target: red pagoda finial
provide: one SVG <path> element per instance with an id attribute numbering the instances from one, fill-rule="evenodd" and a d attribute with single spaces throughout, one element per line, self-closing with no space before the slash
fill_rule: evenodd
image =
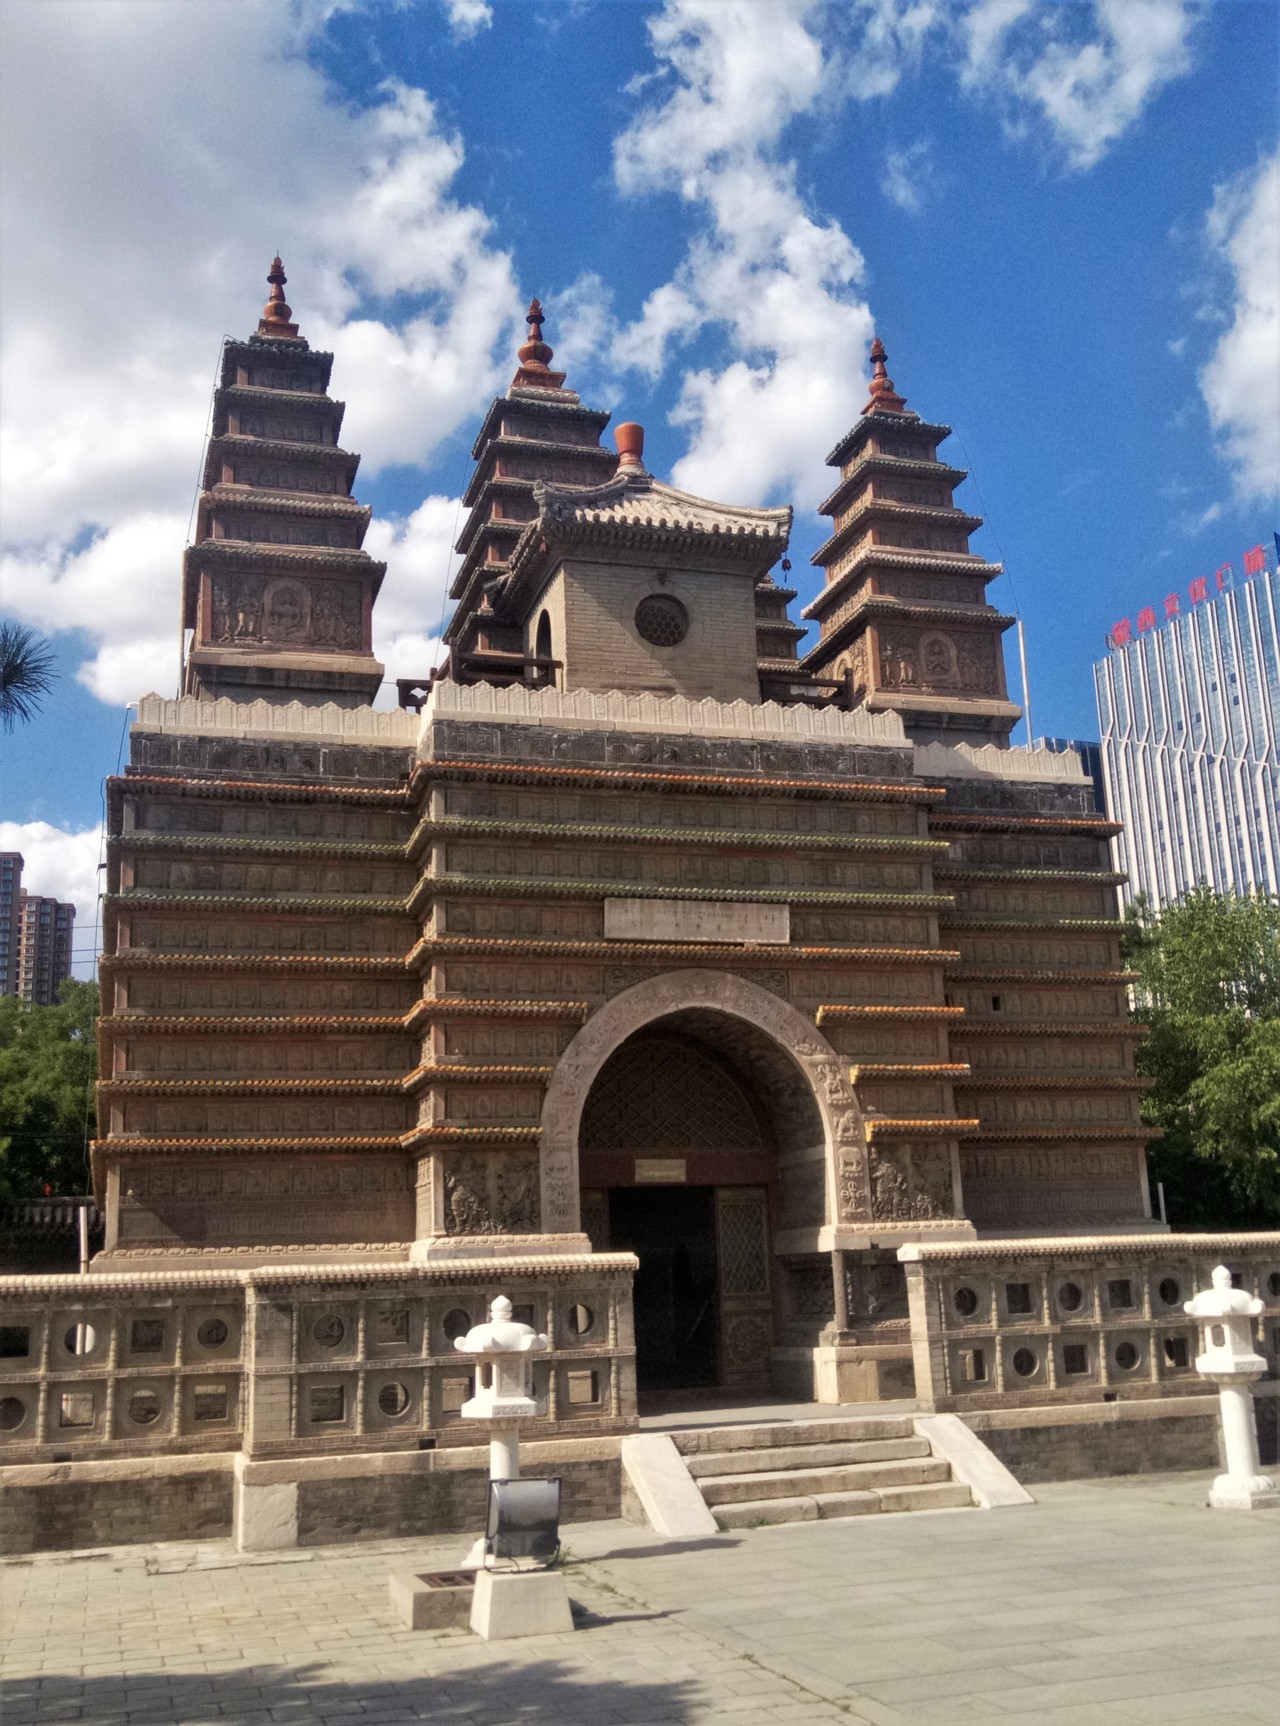
<path id="1" fill-rule="evenodd" d="M 517 351 L 523 369 L 546 371 L 553 356 L 553 349 L 541 339 L 544 314 L 539 300 L 535 297 L 531 301 L 525 318 L 529 326 L 529 339 Z"/>
<path id="2" fill-rule="evenodd" d="M 285 300 L 284 285 L 287 281 L 281 257 L 276 254 L 267 278 L 272 287 L 258 326 L 258 334 L 266 336 L 296 338 L 298 334 L 298 326 L 291 321 L 292 315 L 291 309 Z"/>
<path id="3" fill-rule="evenodd" d="M 880 411 L 902 413 L 906 406 L 906 400 L 896 392 L 894 384 L 887 374 L 887 355 L 882 340 L 876 335 L 869 354 L 873 364 L 873 377 L 870 384 L 869 400 L 863 411 L 864 415 Z"/>
<path id="4" fill-rule="evenodd" d="M 543 311 L 539 299 L 533 297 L 525 317 L 529 326 L 528 340 L 518 348 L 519 365 L 511 387 L 546 389 L 559 389 L 563 386 L 565 373 L 550 371 L 549 364 L 553 357 L 553 349 L 542 339 Z"/>

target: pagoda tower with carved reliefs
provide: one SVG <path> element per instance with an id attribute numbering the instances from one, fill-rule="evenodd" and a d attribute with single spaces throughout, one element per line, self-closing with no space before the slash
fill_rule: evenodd
<path id="1" fill-rule="evenodd" d="M 887 374 L 885 349 L 877 337 L 871 351 L 874 371 L 869 398 L 860 419 L 826 459 L 841 472 L 840 482 L 820 507 L 836 529 L 811 559 L 825 571 L 825 587 L 802 615 L 818 622 L 821 638 L 802 663 L 812 675 L 845 684 L 847 705 L 899 713 L 912 740 L 1003 744 L 1022 713 L 1007 695 L 1001 636 L 1016 621 L 986 603 L 985 588 L 1003 569 L 970 552 L 969 537 L 983 520 L 955 506 L 952 493 L 967 473 L 938 459 L 937 449 L 952 428 L 925 421 L 908 408 Z"/>
<path id="2" fill-rule="evenodd" d="M 584 406 L 576 393 L 564 387 L 566 374 L 549 369 L 554 350 L 542 339 L 543 310 L 536 297 L 527 310 L 528 340 L 518 351 L 519 366 L 506 393 L 492 401 L 471 452 L 476 467 L 463 501 L 470 511 L 456 547 L 463 559 L 450 594 L 459 604 L 445 636 L 451 652 L 444 674 L 461 683 L 554 682 L 550 655 L 527 654 L 521 624 L 499 615 L 494 606 L 509 570 L 509 559 L 527 524 L 539 514 L 533 491 L 538 481 L 589 488 L 611 478 L 617 466 L 617 454 L 600 446 L 600 435 L 609 422 L 610 413 Z"/>
<path id="3" fill-rule="evenodd" d="M 327 394 L 333 355 L 314 351 L 300 333 L 284 298 L 285 270 L 276 256 L 268 277 L 272 289 L 256 333 L 247 340 L 225 342 L 198 508 L 195 538 L 184 555 L 184 694 L 354 707 L 374 700 L 384 672 L 372 651 L 372 608 L 386 568 L 361 548 L 372 512 L 350 496 L 360 458 L 338 445 L 345 405 Z"/>

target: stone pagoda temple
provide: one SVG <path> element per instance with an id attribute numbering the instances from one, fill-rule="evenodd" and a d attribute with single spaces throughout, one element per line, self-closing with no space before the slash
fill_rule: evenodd
<path id="1" fill-rule="evenodd" d="M 1069 1427 L 1078 1465 L 1111 1470 L 1198 1456 L 1213 1439 L 1183 1302 L 1223 1259 L 1268 1306 L 1259 1346 L 1280 1348 L 1280 1236 L 1174 1237 L 1152 1216 L 1107 819 L 1076 756 L 1012 747 L 999 614 L 985 599 L 999 568 L 967 549 L 980 520 L 952 502 L 964 474 L 937 457 L 948 428 L 909 412 L 875 343 L 870 400 L 834 451 L 816 645 L 801 657 L 785 584 L 791 511 L 705 500 L 647 471 L 642 430 L 585 406 L 553 366 L 537 300 L 510 386 L 482 416 L 444 664 L 380 711 L 372 613 L 384 567 L 369 558 L 326 356 L 298 334 L 278 258 L 257 334 L 227 343 L 182 599 L 187 645 L 182 695 L 141 699 L 126 772 L 110 780 L 95 1191 L 106 1239 L 85 1277 L 0 1277 L 0 1442 L 17 1550 L 38 1543 L 49 1515 L 76 1545 L 119 1537 L 121 1506 L 146 1500 L 146 1527 L 184 1535 L 230 1528 L 243 1546 L 465 1526 L 484 1495 L 469 1367 L 453 1346 L 501 1293 L 549 1340 L 529 1461 L 564 1478 L 567 1516 L 618 1514 L 628 1434 L 643 1400 L 713 1395 L 956 1410 L 992 1444 L 1043 1469 L 1045 1434 Z"/>

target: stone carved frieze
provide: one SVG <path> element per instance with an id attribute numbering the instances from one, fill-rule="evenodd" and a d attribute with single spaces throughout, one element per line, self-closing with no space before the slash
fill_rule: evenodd
<path id="1" fill-rule="evenodd" d="M 357 652 L 363 645 L 362 588 L 356 581 L 318 581 L 289 577 L 271 578 L 220 571 L 211 578 L 212 597 L 210 639 L 214 645 L 250 646 L 261 645 L 326 648 Z"/>
<path id="2" fill-rule="evenodd" d="M 444 1204 L 446 1232 L 453 1235 L 529 1234 L 540 1230 L 539 1175 L 536 1159 L 515 1153 L 463 1153 L 448 1153 L 444 1158 Z"/>
<path id="3" fill-rule="evenodd" d="M 924 1146 L 915 1150 L 889 1151 L 873 1146 L 868 1154 L 873 1217 L 883 1221 L 915 1221 L 945 1219 L 953 1214 L 949 1154 L 939 1149 Z"/>

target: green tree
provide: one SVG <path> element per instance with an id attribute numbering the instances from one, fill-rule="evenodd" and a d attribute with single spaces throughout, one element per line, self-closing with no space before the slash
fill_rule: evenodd
<path id="1" fill-rule="evenodd" d="M 93 1085 L 96 1075 L 95 1023 L 99 1005 L 97 984 L 72 980 L 63 983 L 55 1006 L 28 1006 L 12 995 L 0 997 L 0 1200 L 11 1202 L 40 1197 L 47 1187 L 57 1194 L 80 1194 L 88 1189 L 87 1141 L 94 1134 Z"/>
<path id="2" fill-rule="evenodd" d="M 1138 1050 L 1137 1068 L 1153 1082 L 1143 1101 L 1143 1118 L 1161 1133 L 1150 1149 L 1151 1176 L 1164 1184 L 1170 1219 L 1175 1227 L 1256 1227 L 1280 1224 L 1280 899 L 1266 894 L 1219 894 L 1203 885 L 1157 915 L 1141 900 L 1131 906 L 1124 945 L 1126 960 L 1139 976 L 1134 999 L 1139 1017 L 1150 1026 L 1150 1035 Z"/>
<path id="3" fill-rule="evenodd" d="M 12 732 L 17 721 L 26 722 L 35 715 L 54 680 L 54 655 L 48 640 L 30 629 L 8 621 L 0 622 L 0 723 L 6 733 Z"/>

